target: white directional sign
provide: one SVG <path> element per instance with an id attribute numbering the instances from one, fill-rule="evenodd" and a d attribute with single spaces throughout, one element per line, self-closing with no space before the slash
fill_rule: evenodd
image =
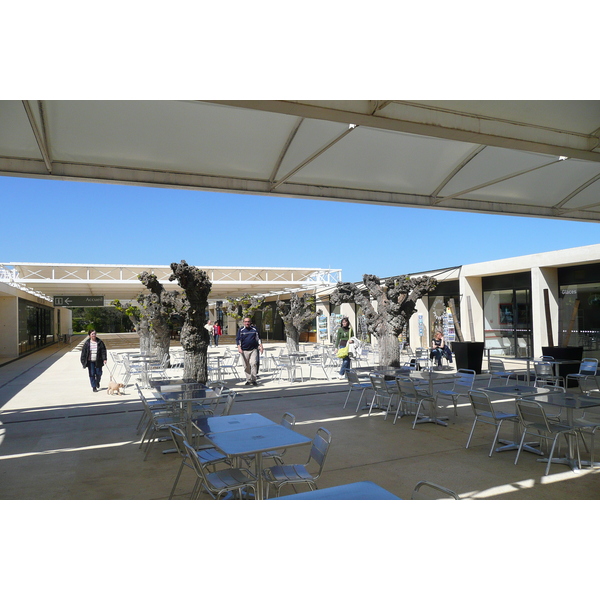
<path id="1" fill-rule="evenodd" d="M 66 307 L 70 308 L 75 307 L 91 307 L 104 306 L 104 296 L 54 296 L 54 307 Z"/>

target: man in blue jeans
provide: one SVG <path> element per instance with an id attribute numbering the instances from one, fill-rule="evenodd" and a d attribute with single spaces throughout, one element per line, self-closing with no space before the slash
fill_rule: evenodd
<path id="1" fill-rule="evenodd" d="M 246 385 L 257 385 L 257 374 L 258 352 L 263 352 L 263 346 L 257 330 L 251 323 L 250 318 L 244 318 L 243 327 L 238 330 L 236 338 L 236 344 L 244 362 L 244 366 L 246 377 Z"/>
<path id="2" fill-rule="evenodd" d="M 83 345 L 81 353 L 81 361 L 83 368 L 87 367 L 91 385 L 93 392 L 97 392 L 100 386 L 100 382 L 102 374 L 102 367 L 107 364 L 107 352 L 105 344 L 98 338 L 95 331 L 91 331 L 88 338 Z"/>

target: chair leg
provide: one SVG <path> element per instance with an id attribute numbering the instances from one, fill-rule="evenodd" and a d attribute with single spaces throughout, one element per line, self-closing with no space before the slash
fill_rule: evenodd
<path id="1" fill-rule="evenodd" d="M 182 460 L 176 477 L 170 494 L 169 497 L 169 501 L 173 496 L 179 480 L 184 465 L 184 461 Z"/>
<path id="2" fill-rule="evenodd" d="M 350 395 L 352 391 L 352 387 L 348 392 L 345 402 L 343 406 L 345 409 L 348 402 Z"/>
<path id="3" fill-rule="evenodd" d="M 475 418 L 467 441 L 466 448 L 468 449 L 474 432 L 477 421 L 477 418 Z"/>
<path id="4" fill-rule="evenodd" d="M 366 391 L 366 387 L 365 389 L 363 389 L 359 398 L 355 412 L 358 413 L 358 411 L 362 402 L 363 397 Z"/>
<path id="5" fill-rule="evenodd" d="M 500 429 L 503 421 L 499 421 L 496 425 L 496 429 L 495 434 L 491 448 L 488 456 L 491 457 L 496 446 L 499 435 Z"/>

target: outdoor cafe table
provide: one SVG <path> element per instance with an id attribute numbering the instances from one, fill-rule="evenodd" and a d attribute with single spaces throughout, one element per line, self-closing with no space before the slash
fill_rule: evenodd
<path id="1" fill-rule="evenodd" d="M 399 500 L 401 499 L 385 489 L 370 481 L 362 481 L 338 486 L 299 493 L 281 497 L 273 498 L 270 500 Z"/>
<path id="2" fill-rule="evenodd" d="M 205 434 L 229 431 L 234 431 L 242 429 L 272 425 L 278 425 L 275 422 L 257 413 L 245 413 L 247 414 L 221 416 L 201 417 L 194 420 L 199 429 Z"/>
<path id="3" fill-rule="evenodd" d="M 538 358 L 526 357 L 516 357 L 507 359 L 507 362 L 526 362 L 526 383 L 529 385 L 531 381 L 530 366 L 532 362 L 537 362 L 543 359 Z M 556 367 L 563 365 L 575 364 L 579 364 L 582 362 L 580 360 L 568 359 L 559 359 L 545 360 L 544 358 L 543 362 L 548 362 L 553 365 L 555 374 L 558 374 Z"/>
<path id="4" fill-rule="evenodd" d="M 224 431 L 214 431 L 206 434 L 206 438 L 220 451 L 230 457 L 237 459 L 247 455 L 253 455 L 255 459 L 255 473 L 257 477 L 256 499 L 264 499 L 264 487 L 262 453 L 287 448 L 309 445 L 313 440 L 295 431 L 271 421 L 266 425 L 240 428 L 245 420 L 248 425 L 251 419 L 250 415 L 235 415 L 243 423 L 237 425 L 236 429 Z"/>
<path id="5" fill-rule="evenodd" d="M 192 426 L 192 404 L 196 402 L 201 402 L 208 399 L 213 399 L 218 396 L 217 392 L 206 386 L 197 389 L 160 392 L 162 398 L 168 402 L 175 402 L 185 406 L 186 410 L 186 432 L 188 440 L 191 440 L 193 431 Z"/>
<path id="6" fill-rule="evenodd" d="M 537 399 L 541 403 L 546 403 L 550 405 L 559 407 L 566 408 L 567 423 L 572 426 L 575 424 L 574 419 L 574 410 L 583 410 L 594 407 L 600 406 L 600 398 L 593 397 L 583 394 L 575 394 L 559 392 L 551 392 Z M 575 455 L 575 448 L 572 436 L 567 436 L 567 453 L 565 457 L 552 458 L 552 463 L 563 464 L 568 465 L 574 471 L 578 471 L 578 464 Z M 582 465 L 592 466 L 589 461 L 582 461 Z M 537 459 L 541 462 L 548 462 L 547 458 Z M 599 463 L 594 463 L 594 467 Z"/>
<path id="7" fill-rule="evenodd" d="M 518 398 L 523 398 L 539 396 L 547 394 L 551 391 L 546 388 L 511 383 L 505 386 L 497 386 L 478 388 L 479 390 L 496 397 L 500 396 L 504 399 L 510 400 L 514 400 Z M 513 450 L 518 450 L 519 446 L 520 432 L 520 423 L 515 419 L 513 430 L 513 441 L 500 439 L 497 441 L 505 445 L 495 450 L 498 452 Z M 523 450 L 541 455 L 543 453 L 531 444 L 533 443 L 528 444 L 523 445 Z"/>

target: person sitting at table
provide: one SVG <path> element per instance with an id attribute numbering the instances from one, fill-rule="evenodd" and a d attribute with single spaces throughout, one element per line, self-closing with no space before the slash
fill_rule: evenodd
<path id="1" fill-rule="evenodd" d="M 439 369 L 442 365 L 442 359 L 445 354 L 445 345 L 443 336 L 440 330 L 435 332 L 431 345 L 430 359 L 435 360 Z"/>

